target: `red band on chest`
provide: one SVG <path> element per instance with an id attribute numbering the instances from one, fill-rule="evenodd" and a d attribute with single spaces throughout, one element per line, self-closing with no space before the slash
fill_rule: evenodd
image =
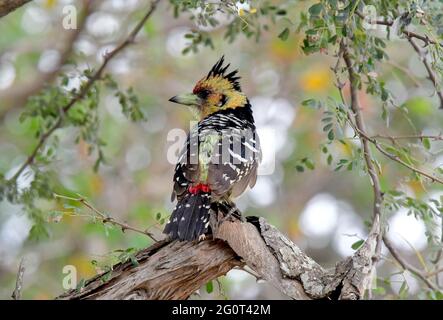
<path id="1" fill-rule="evenodd" d="M 188 191 L 193 194 L 198 194 L 199 192 L 208 193 L 210 192 L 210 189 L 209 185 L 203 184 L 196 184 L 198 185 L 190 186 L 189 185 Z"/>

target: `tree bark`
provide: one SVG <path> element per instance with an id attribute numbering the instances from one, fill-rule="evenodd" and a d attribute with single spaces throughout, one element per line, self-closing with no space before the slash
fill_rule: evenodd
<path id="1" fill-rule="evenodd" d="M 87 281 L 84 287 L 78 290 L 71 290 L 61 295 L 56 299 L 186 299 L 207 282 L 227 273 L 232 268 L 247 265 L 261 278 L 267 281 L 286 295 L 294 299 L 362 299 L 369 285 L 373 270 L 377 233 L 378 219 L 375 223 L 367 240 L 352 256 L 339 263 L 331 270 L 325 270 L 284 235 L 262 218 L 248 217 L 248 223 L 235 219 L 224 220 L 212 216 L 213 236 L 209 239 L 198 242 L 161 241 L 146 249 L 140 251 L 136 256 L 138 266 L 130 262 L 115 265 L 110 274 L 99 275 Z M 103 280 L 106 275 L 107 281 Z"/>
<path id="2" fill-rule="evenodd" d="M 203 285 L 209 281 L 225 274 L 234 267 L 243 265 L 236 255 L 222 240 L 207 240 L 199 242 L 175 242 L 161 241 L 146 249 L 140 251 L 136 256 L 138 267 L 131 262 L 124 263 L 116 265 L 110 273 L 99 275 L 87 281 L 86 286 L 78 290 L 73 290 L 61 295 L 57 299 L 101 299 L 140 300 L 150 299 L 154 300 L 161 299 L 186 299 Z M 103 279 L 105 275 L 109 277 L 105 282 Z"/>
<path id="3" fill-rule="evenodd" d="M 0 0 L 0 18 L 7 15 L 8 14 L 13 11 L 27 3 L 31 1 L 32 0 Z"/>

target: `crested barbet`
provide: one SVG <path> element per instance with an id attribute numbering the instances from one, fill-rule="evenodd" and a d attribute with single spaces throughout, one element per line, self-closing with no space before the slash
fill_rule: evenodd
<path id="1" fill-rule="evenodd" d="M 213 67 L 205 77 L 196 83 L 193 92 L 172 97 L 170 101 L 180 104 L 190 106 L 198 116 L 198 124 L 191 128 L 185 145 L 179 155 L 173 179 L 174 186 L 170 201 L 178 200 L 169 220 L 163 232 L 172 239 L 187 240 L 205 239 L 205 234 L 209 232 L 210 210 L 218 207 L 231 208 L 227 214 L 232 214 L 232 208 L 236 208 L 232 200 L 242 194 L 248 186 L 254 187 L 257 177 L 257 170 L 261 157 L 261 150 L 250 103 L 247 97 L 240 89 L 238 70 L 227 72 L 230 64 L 224 65 L 224 56 Z"/>

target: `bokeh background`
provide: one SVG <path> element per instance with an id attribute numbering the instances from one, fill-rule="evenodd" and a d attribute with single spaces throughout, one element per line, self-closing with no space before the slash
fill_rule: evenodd
<path id="1" fill-rule="evenodd" d="M 251 101 L 258 128 L 271 135 L 261 137 L 265 154 L 275 151 L 275 171 L 259 176 L 256 186 L 237 201 L 244 214 L 265 217 L 324 267 L 333 267 L 337 261 L 353 253 L 352 244 L 366 237 L 368 230 L 364 222 L 371 217 L 372 195 L 368 177 L 359 170 L 334 172 L 334 166 L 328 166 L 320 145 L 326 141 L 321 122 L 322 112 L 302 105 L 302 100 L 313 99 L 339 98 L 331 68 L 335 61 L 332 52 L 307 56 L 300 49 L 301 39 L 292 33 L 286 42 L 276 37 L 288 21 L 277 20 L 258 42 L 241 36 L 231 44 L 223 39 L 223 24 L 214 28 L 197 24 L 185 14 L 176 19 L 168 2 L 164 1 L 140 33 L 136 42 L 111 61 L 107 69 L 122 88 L 133 87 L 147 118 L 146 122 L 132 123 L 122 115 L 117 98 L 105 89 L 101 91 L 100 112 L 100 134 L 107 144 L 103 149 L 107 161 L 96 174 L 93 170 L 94 156 L 88 155 L 86 143 L 74 143 L 75 127 L 57 131 L 59 142 L 56 160 L 50 166 L 62 188 L 82 194 L 100 210 L 141 229 L 149 228 L 158 238 L 162 237 L 156 214 L 167 217 L 173 207 L 170 198 L 174 165 L 167 161 L 168 149 L 175 141 L 168 141 L 168 134 L 175 129 L 188 130 L 192 115 L 188 110 L 168 102 L 169 98 L 179 93 L 190 91 L 194 85 L 222 55 L 240 72 L 242 88 Z M 58 82 L 56 74 L 65 73 L 71 77 L 67 88 L 79 86 L 82 69 L 100 65 L 104 54 L 121 41 L 145 12 L 148 2 L 143 0 L 97 0 L 95 11 L 88 17 L 75 42 L 69 44 L 70 36 L 62 27 L 63 7 L 78 2 L 67 0 L 37 0 L 0 19 L 0 172 L 11 177 L 36 143 L 34 138 L 35 124 L 31 121 L 20 122 L 19 118 L 28 97 L 42 89 L 45 82 Z M 79 214 L 68 214 L 49 222 L 50 237 L 36 241 L 27 240 L 32 223 L 22 207 L 4 201 L 0 203 L 0 298 L 9 299 L 14 287 L 19 260 L 26 257 L 23 297 L 29 299 L 51 299 L 62 292 L 63 266 L 74 265 L 78 271 L 78 279 L 91 277 L 101 270 L 99 266 L 115 262 L 115 250 L 147 247 L 153 241 L 142 235 L 104 227 Z M 404 41 L 393 41 L 387 49 L 391 60 L 376 72 L 393 92 L 397 105 L 406 105 L 417 130 L 429 134 L 440 134 L 443 112 L 437 110 L 433 89 L 418 58 Z M 220 279 L 223 286 L 222 293 L 214 283 L 214 291 L 209 295 L 203 287 L 194 299 L 264 299 L 285 298 L 278 291 L 241 270 L 233 270 Z M 409 262 L 420 267 L 420 253 L 427 251 L 424 223 L 400 210 L 388 216 L 390 236 Z M 408 272 L 402 273 L 383 247 L 384 256 L 377 271 L 378 297 L 396 298 L 405 279 L 409 288 L 407 298 L 420 298 L 421 284 Z M 404 178 L 409 172 L 380 158 L 383 168 L 382 184 L 393 186 L 421 199 L 439 198 L 443 191 L 435 187 L 424 189 L 421 184 Z M 385 133 L 387 129 L 381 120 L 379 103 L 361 91 L 360 97 L 364 115 L 371 133 Z M 181 53 L 190 41 L 184 36 L 195 28 L 204 28 L 213 35 L 214 49 L 203 47 L 197 52 Z M 411 125 L 398 110 L 392 110 L 390 134 L 410 132 Z M 443 165 L 442 142 L 432 144 L 434 166 Z M 41 201 L 37 205 L 46 210 L 64 210 L 63 201 Z M 312 160 L 316 170 L 297 171 L 297 165 L 305 156 Z M 294 17 L 311 5 L 310 1 L 302 1 L 288 8 Z M 59 71 L 59 64 L 67 47 L 77 66 L 66 65 Z M 347 155 L 351 149 L 337 142 L 330 150 L 333 154 Z M 18 181 L 23 189 L 33 180 L 31 175 Z M 87 214 L 87 209 L 80 206 L 80 212 Z"/>

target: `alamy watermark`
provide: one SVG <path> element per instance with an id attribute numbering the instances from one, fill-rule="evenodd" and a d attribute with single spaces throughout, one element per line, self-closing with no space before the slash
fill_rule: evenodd
<path id="1" fill-rule="evenodd" d="M 75 6 L 73 5 L 65 5 L 62 10 L 62 14 L 64 15 L 62 22 L 62 25 L 64 29 L 69 30 L 76 30 L 77 28 L 77 10 Z"/>
<path id="2" fill-rule="evenodd" d="M 65 265 L 62 270 L 62 272 L 65 276 L 63 277 L 62 284 L 63 289 L 68 290 L 72 289 L 76 289 L 77 285 L 77 269 L 75 266 L 71 265 Z"/>

